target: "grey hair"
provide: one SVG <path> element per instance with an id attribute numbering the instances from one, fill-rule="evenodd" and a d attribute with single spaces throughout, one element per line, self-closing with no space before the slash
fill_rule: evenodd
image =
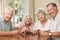
<path id="1" fill-rule="evenodd" d="M 4 13 L 8 10 L 12 11 L 12 13 L 14 13 L 14 9 L 12 7 L 8 6 L 9 7 L 5 8 Z"/>
<path id="2" fill-rule="evenodd" d="M 36 14 L 40 14 L 41 13 L 45 15 L 46 14 L 44 10 L 42 9 L 38 9 L 36 12 Z"/>
<path id="3" fill-rule="evenodd" d="M 30 17 L 32 20 L 32 16 L 29 14 L 25 14 L 23 17 L 22 21 L 24 21 L 27 16 L 31 16 Z"/>

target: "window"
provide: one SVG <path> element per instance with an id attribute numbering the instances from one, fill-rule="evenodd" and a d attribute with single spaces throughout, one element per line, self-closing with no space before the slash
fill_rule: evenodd
<path id="1" fill-rule="evenodd" d="M 22 17 L 24 16 L 24 10 L 25 12 L 24 8 L 25 10 L 24 6 L 25 2 L 24 4 L 24 0 L 13 0 L 13 1 L 9 3 L 9 6 L 13 7 L 15 9 L 15 13 L 13 18 L 12 19 L 12 23 L 14 24 L 19 22 L 22 21 Z"/>

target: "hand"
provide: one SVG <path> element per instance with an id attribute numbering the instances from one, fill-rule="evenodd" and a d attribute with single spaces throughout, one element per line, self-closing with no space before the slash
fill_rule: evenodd
<path id="1" fill-rule="evenodd" d="M 32 30 L 30 31 L 34 34 L 38 34 L 38 30 Z"/>
<path id="2" fill-rule="evenodd" d="M 26 28 L 22 27 L 20 31 L 20 33 L 24 33 L 26 30 Z"/>
<path id="3" fill-rule="evenodd" d="M 15 31 L 11 31 L 9 34 L 9 35 L 13 35 L 18 34 L 19 31 L 17 30 L 13 30 Z"/>
<path id="4" fill-rule="evenodd" d="M 48 36 L 49 34 L 49 32 L 44 31 L 40 31 L 40 35 L 43 36 Z"/>

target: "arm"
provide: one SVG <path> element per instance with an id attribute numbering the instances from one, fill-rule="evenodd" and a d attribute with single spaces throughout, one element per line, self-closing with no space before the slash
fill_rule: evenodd
<path id="1" fill-rule="evenodd" d="M 19 34 L 21 29 L 22 28 L 17 26 L 19 25 L 15 25 L 15 27 L 13 31 L 10 31 L 10 35 L 12 35 Z"/>
<path id="2" fill-rule="evenodd" d="M 10 31 L 9 34 L 10 35 L 14 35 L 19 34 L 20 30 L 12 30 L 14 31 Z"/>
<path id="3" fill-rule="evenodd" d="M 1 31 L 0 29 L 0 35 L 12 35 L 19 34 L 17 33 L 21 30 L 14 29 L 16 30 L 5 32 L 7 31 Z"/>
<path id="4" fill-rule="evenodd" d="M 43 36 L 48 36 L 50 31 L 40 31 L 40 35 Z"/>
<path id="5" fill-rule="evenodd" d="M 14 26 L 13 28 L 12 23 L 10 23 L 11 29 L 10 33 L 9 31 L 10 34 L 8 35 L 12 35 L 19 34 L 20 30 L 21 29 L 19 24 L 14 25 Z"/>
<path id="6" fill-rule="evenodd" d="M 13 30 L 15 31 L 4 32 L 5 31 L 0 31 L 0 35 L 13 35 L 18 34 L 19 30 Z"/>
<path id="7" fill-rule="evenodd" d="M 0 35 L 9 35 L 11 33 L 8 32 L 0 31 Z"/>
<path id="8" fill-rule="evenodd" d="M 54 36 L 60 36 L 60 20 L 59 20 L 56 26 L 56 32 L 51 32 L 51 35 Z"/>
<path id="9" fill-rule="evenodd" d="M 53 36 L 59 37 L 60 36 L 60 32 L 52 32 L 48 35 Z"/>

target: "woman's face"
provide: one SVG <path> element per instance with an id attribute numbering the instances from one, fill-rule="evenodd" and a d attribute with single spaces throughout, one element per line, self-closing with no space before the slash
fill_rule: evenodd
<path id="1" fill-rule="evenodd" d="M 40 13 L 36 16 L 39 18 L 37 19 L 41 21 L 45 20 L 45 15 L 42 13 Z"/>
<path id="2" fill-rule="evenodd" d="M 32 23 L 32 18 L 30 16 L 26 16 L 24 21 L 26 22 L 24 23 L 28 25 Z"/>

